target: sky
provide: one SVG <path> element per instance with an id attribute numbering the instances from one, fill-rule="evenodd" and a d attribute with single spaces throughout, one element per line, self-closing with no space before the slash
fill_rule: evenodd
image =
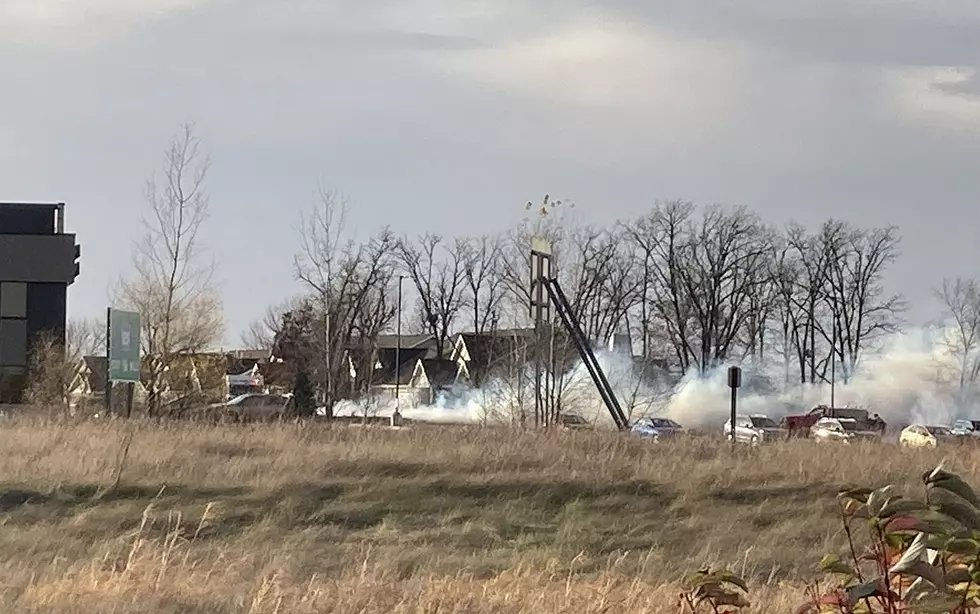
<path id="1" fill-rule="evenodd" d="M 512 227 L 525 215 L 523 203 L 548 193 L 574 202 L 580 219 L 609 224 L 639 215 L 657 200 L 678 198 L 751 207 L 768 222 L 817 224 L 831 215 L 864 226 L 898 225 L 904 241 L 888 285 L 910 297 L 912 320 L 936 316 L 931 290 L 946 276 L 979 274 L 980 172 L 980 5 L 972 0 L 872 1 L 546 0 L 0 0 L 0 201 L 66 201 L 66 224 L 82 245 L 81 275 L 69 291 L 71 317 L 102 315 L 112 282 L 131 270 L 130 245 L 139 236 L 145 180 L 161 169 L 163 152 L 180 123 L 191 121 L 212 161 L 208 184 L 212 212 L 200 237 L 217 263 L 216 283 L 225 298 L 228 348 L 267 306 L 299 291 L 292 267 L 300 213 L 315 204 L 319 183 L 349 196 L 351 229 L 364 236 L 389 223 L 397 233 L 480 234 Z"/>

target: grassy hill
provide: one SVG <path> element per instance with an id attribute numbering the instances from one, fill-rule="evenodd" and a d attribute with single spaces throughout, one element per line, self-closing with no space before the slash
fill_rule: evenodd
<path id="1" fill-rule="evenodd" d="M 360 427 L 155 425 L 117 422 L 60 423 L 22 419 L 0 423 L 0 612 L 302 613 L 311 612 L 675 612 L 678 578 L 703 564 L 728 564 L 751 579 L 753 612 L 783 612 L 800 601 L 799 587 L 825 552 L 842 545 L 834 495 L 843 484 L 918 486 L 918 476 L 945 456 L 943 451 L 905 451 L 891 445 L 836 446 L 797 441 L 732 452 L 723 441 L 705 440 L 656 445 L 615 434 L 581 433 L 528 434 L 503 429 L 420 426 L 399 431 Z M 958 449 L 948 454 L 950 467 L 975 484 L 980 451 Z M 127 430 L 136 427 L 119 489 L 107 493 Z"/>

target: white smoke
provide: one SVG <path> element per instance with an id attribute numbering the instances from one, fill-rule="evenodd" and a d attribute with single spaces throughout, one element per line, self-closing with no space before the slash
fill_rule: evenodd
<path id="1" fill-rule="evenodd" d="M 980 417 L 980 403 L 959 391 L 959 369 L 942 336 L 946 333 L 921 330 L 889 337 L 879 351 L 862 356 L 855 373 L 846 379 L 838 375 L 835 391 L 836 407 L 862 407 L 880 415 L 893 428 L 913 423 L 948 424 L 959 417 Z M 720 429 L 730 414 L 730 390 L 727 384 L 727 364 L 701 376 L 693 372 L 672 381 L 664 374 L 639 373 L 628 355 L 599 350 L 595 355 L 628 418 L 633 421 L 648 415 L 666 416 L 689 428 Z M 519 382 L 496 380 L 479 389 L 456 388 L 440 393 L 432 405 L 412 406 L 403 401 L 399 411 L 405 419 L 441 423 L 517 423 L 522 410 L 527 421 L 533 420 L 534 394 L 532 373 L 523 373 Z M 788 373 L 775 357 L 767 366 L 743 362 L 742 386 L 738 392 L 738 413 L 761 413 L 776 419 L 791 413 L 805 413 L 818 404 L 830 404 L 830 384 L 800 385 L 798 366 L 792 365 Z M 562 412 L 577 414 L 599 426 L 612 427 L 613 422 L 584 364 L 580 363 L 558 382 Z M 334 415 L 389 417 L 395 408 L 394 399 L 338 402 Z"/>
<path id="2" fill-rule="evenodd" d="M 958 417 L 972 417 L 978 408 L 976 402 L 962 394 L 959 388 L 959 373 L 955 358 L 949 352 L 943 331 L 921 330 L 889 337 L 879 351 L 862 356 L 853 374 L 845 380 L 838 374 L 833 403 L 838 407 L 861 407 L 878 414 L 893 428 L 913 423 L 948 424 Z M 831 403 L 831 384 L 800 385 L 798 366 L 790 370 L 790 377 L 797 377 L 796 383 L 786 383 L 786 372 L 780 367 L 743 364 L 743 387 L 739 390 L 738 405 L 740 413 L 762 413 L 777 419 L 789 413 L 805 412 L 817 405 Z M 702 378 L 692 375 L 685 376 L 662 410 L 663 414 L 686 425 L 705 428 L 721 425 L 730 413 L 730 390 L 727 385 L 727 366 L 715 370 Z"/>

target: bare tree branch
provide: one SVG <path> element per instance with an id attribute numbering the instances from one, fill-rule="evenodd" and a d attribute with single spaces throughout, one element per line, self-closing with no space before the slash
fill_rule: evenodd
<path id="1" fill-rule="evenodd" d="M 415 244 L 404 238 L 397 243 L 397 252 L 402 269 L 413 284 L 418 294 L 417 307 L 421 327 L 435 337 L 437 358 L 443 358 L 448 346 L 448 340 L 456 319 L 465 304 L 464 291 L 466 284 L 466 243 L 459 241 L 447 246 L 440 236 L 426 233 Z"/>
<path id="2" fill-rule="evenodd" d="M 198 233 L 208 213 L 209 203 L 205 182 L 210 164 L 208 156 L 202 152 L 192 124 L 184 124 L 165 153 L 162 186 L 152 177 L 147 183 L 146 195 L 150 214 L 144 218 L 145 237 L 134 247 L 134 275 L 120 283 L 119 299 L 141 314 L 143 355 L 149 359 L 149 387 L 148 410 L 153 416 L 160 412 L 164 373 L 177 357 L 201 351 L 218 343 L 223 333 L 222 302 L 212 285 L 214 262 L 203 262 Z"/>
<path id="3" fill-rule="evenodd" d="M 959 369 L 959 385 L 961 389 L 976 383 L 980 370 L 980 307 L 980 281 L 973 279 L 956 278 L 943 280 L 941 287 L 936 290 L 936 296 L 942 301 L 944 308 L 944 315 L 949 321 L 950 327 L 944 340 L 948 349 L 955 358 Z"/>
<path id="4" fill-rule="evenodd" d="M 73 388 L 85 371 L 84 357 L 97 354 L 105 349 L 105 323 L 97 318 L 70 320 L 67 325 L 64 346 L 55 335 L 42 334 L 34 343 L 30 353 L 27 386 L 25 392 L 25 397 L 28 403 L 56 408 L 65 413 L 70 413 L 73 393 Z"/>

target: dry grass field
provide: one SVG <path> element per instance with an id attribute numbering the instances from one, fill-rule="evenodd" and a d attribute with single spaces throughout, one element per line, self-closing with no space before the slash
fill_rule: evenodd
<path id="1" fill-rule="evenodd" d="M 844 483 L 899 484 L 918 489 L 918 475 L 948 455 L 950 467 L 976 484 L 980 450 L 906 451 L 889 444 L 849 446 L 788 442 L 733 452 L 721 441 L 692 441 L 658 445 L 613 434 L 571 433 L 530 434 L 497 429 L 419 427 L 401 430 L 315 425 L 204 426 L 189 424 L 137 425 L 120 489 L 106 493 L 128 425 L 122 422 L 63 423 L 10 418 L 0 423 L 0 612 L 118 613 L 493 612 L 676 612 L 678 578 L 703 564 L 729 564 L 750 579 L 752 612 L 784 612 L 801 602 L 799 588 L 823 553 L 842 545 L 833 496 Z"/>

